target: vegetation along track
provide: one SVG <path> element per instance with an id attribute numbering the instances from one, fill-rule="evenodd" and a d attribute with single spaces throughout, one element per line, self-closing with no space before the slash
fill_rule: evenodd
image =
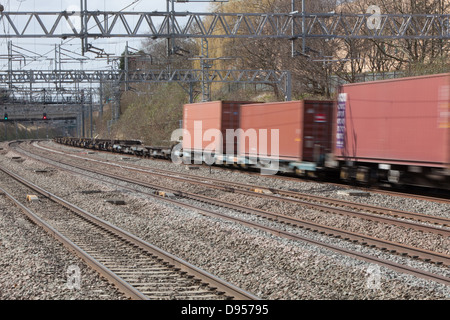
<path id="1" fill-rule="evenodd" d="M 233 208 L 242 212 L 251 213 L 266 217 L 268 219 L 274 220 L 297 226 L 334 236 L 339 237 L 369 246 L 373 246 L 403 255 L 407 254 L 413 257 L 421 258 L 426 261 L 432 261 L 446 265 L 449 265 L 449 257 L 438 253 L 411 247 L 391 242 L 356 234 L 335 228 L 331 228 L 303 221 L 299 219 L 293 219 L 288 217 L 241 206 L 237 207 L 233 204 L 226 203 L 198 195 L 189 194 L 185 192 L 179 192 L 177 196 L 188 197 L 196 197 L 198 201 L 208 202 L 217 206 Z M 226 219 L 232 219 L 248 226 L 261 229 L 287 238 L 301 240 L 311 242 L 311 240 L 283 231 L 278 228 L 271 228 L 255 223 L 232 217 L 209 210 L 205 210 L 198 207 L 181 202 L 177 199 L 162 198 L 175 204 L 193 209 L 205 215 L 216 216 L 220 216 Z M 151 188 L 155 190 L 161 190 L 161 186 L 144 183 L 138 180 L 125 177 L 120 177 L 115 173 L 101 172 L 82 166 L 70 164 L 84 171 L 90 171 L 114 179 L 119 179 L 133 184 L 137 184 Z M 411 268 L 398 265 L 387 262 L 391 268 L 400 268 L 404 272 L 413 273 L 419 271 L 415 270 L 406 270 Z M 349 255 L 355 255 L 355 253 L 335 247 L 331 248 Z M 375 258 L 362 255 L 356 254 L 359 258 L 372 260 Z M 448 283 L 448 279 L 443 276 L 436 281 Z M 156 191 L 149 194 L 151 196 L 158 197 Z M 378 259 L 377 263 L 384 264 L 386 261 Z M 428 273 L 425 277 L 431 277 Z M 96 177 L 99 182 L 103 181 Z M 318 244 L 323 246 L 323 243 L 315 243 Z M 109 180 L 104 182 L 111 183 Z M 135 193 L 140 191 L 133 190 Z M 124 188 L 122 184 L 120 187 Z M 172 191 L 177 192 L 177 190 Z"/>
<path id="2" fill-rule="evenodd" d="M 0 167 L 3 182 L 16 181 L 8 184 L 9 189 L 15 189 L 16 196 L 0 187 L 1 191 L 13 202 L 22 209 L 31 220 L 45 229 L 78 255 L 97 271 L 132 299 L 246 299 L 258 299 L 257 297 L 226 282 L 205 271 L 198 268 L 106 222 L 32 183 L 12 172 Z M 30 193 L 30 189 L 43 196 L 35 206 L 22 204 L 17 198 L 24 198 L 24 194 Z M 33 212 L 28 206 L 34 207 L 39 213 Z M 20 183 L 19 187 L 12 185 Z"/>

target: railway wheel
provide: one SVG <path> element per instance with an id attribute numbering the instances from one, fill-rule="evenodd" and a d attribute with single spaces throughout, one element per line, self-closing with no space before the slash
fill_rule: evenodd
<path id="1" fill-rule="evenodd" d="M 340 179 L 344 181 L 349 181 L 350 179 L 350 171 L 348 167 L 342 167 L 340 173 Z"/>

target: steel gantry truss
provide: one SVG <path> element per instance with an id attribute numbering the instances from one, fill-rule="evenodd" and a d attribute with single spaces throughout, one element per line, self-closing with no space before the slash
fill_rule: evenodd
<path id="1" fill-rule="evenodd" d="M 0 83 L 23 84 L 38 84 L 53 83 L 62 84 L 87 83 L 103 83 L 107 82 L 122 83 L 136 83 L 143 82 L 147 83 L 174 82 L 193 84 L 205 81 L 209 83 L 217 82 L 224 83 L 267 84 L 277 86 L 284 95 L 286 100 L 291 100 L 291 75 L 289 71 L 278 72 L 271 70 L 209 70 L 205 73 L 203 69 L 190 69 L 186 70 L 175 70 L 171 71 L 163 70 L 132 70 L 128 71 L 122 70 L 51 70 L 44 71 L 40 70 L 22 70 L 0 71 Z"/>
<path id="2" fill-rule="evenodd" d="M 22 70 L 0 71 L 0 82 L 25 83 L 50 83 L 54 82 L 63 83 L 87 82 L 116 81 L 125 82 L 127 76 L 130 82 L 173 82 L 177 81 L 184 82 L 201 82 L 203 69 L 193 69 L 169 71 L 165 70 L 130 70 L 128 73 L 124 70 L 30 70 Z M 282 83 L 288 79 L 288 71 L 278 72 L 270 70 L 211 70 L 206 80 L 226 83 L 240 81 L 250 83 L 266 83 L 277 84 Z"/>
<path id="3" fill-rule="evenodd" d="M 0 23 L 2 27 L 0 39 L 27 38 L 82 39 L 82 55 L 93 49 L 88 39 L 107 38 L 135 38 L 168 39 L 168 53 L 172 55 L 175 50 L 174 39 L 193 38 L 202 39 L 201 70 L 128 70 L 71 70 L 57 70 L 57 57 L 55 48 L 55 70 L 14 70 L 12 64 L 14 52 L 10 43 L 8 49 L 8 71 L 0 71 L 0 83 L 8 84 L 10 90 L 18 90 L 18 86 L 30 85 L 28 92 L 19 97 L 30 99 L 18 102 L 29 104 L 56 103 L 70 104 L 61 90 L 64 85 L 74 84 L 76 88 L 81 83 L 98 83 L 100 87 L 100 110 L 102 114 L 102 86 L 106 83 L 112 84 L 116 96 L 121 84 L 137 82 L 176 82 L 189 85 L 190 100 L 193 101 L 193 88 L 195 83 L 202 83 L 203 100 L 210 98 L 210 86 L 212 82 L 233 83 L 263 84 L 277 86 L 284 95 L 286 100 L 291 100 L 291 75 L 290 71 L 244 70 L 212 70 L 208 53 L 208 39 L 215 38 L 270 39 L 285 39 L 292 42 L 292 51 L 294 56 L 296 39 L 301 39 L 304 54 L 306 39 L 372 39 L 376 40 L 399 39 L 426 40 L 431 39 L 450 40 L 450 15 L 426 14 L 380 14 L 366 13 L 362 14 L 330 13 L 306 13 L 303 0 L 301 12 L 295 11 L 295 1 L 292 0 L 292 13 L 206 13 L 176 12 L 174 8 L 174 0 L 167 0 L 167 12 L 138 12 L 88 11 L 87 0 L 80 0 L 80 11 L 44 12 L 5 12 L 0 9 Z M 57 100 L 48 101 L 51 92 L 47 92 L 44 98 L 36 97 L 33 86 L 55 84 Z M 76 121 L 81 123 L 84 137 L 85 100 L 74 101 L 81 104 L 81 112 L 77 112 Z M 91 91 L 89 105 L 92 137 L 92 108 L 93 104 Z M 113 121 L 118 118 L 118 105 L 113 106 Z M 79 96 L 79 87 L 76 91 L 65 94 Z M 225 0 L 207 0 L 220 2 Z M 170 11 L 169 1 L 173 5 Z"/>
<path id="4" fill-rule="evenodd" d="M 417 39 L 421 40 L 432 39 L 450 40 L 450 15 L 428 14 L 398 14 L 366 13 L 362 14 L 332 13 L 306 13 L 302 2 L 302 12 L 294 11 L 287 13 L 207 13 L 175 12 L 174 7 L 174 0 L 168 0 L 167 12 L 138 12 L 88 11 L 86 0 L 81 0 L 81 11 L 43 12 L 0 12 L 0 23 L 3 29 L 0 38 L 78 38 L 82 40 L 82 50 L 83 54 L 92 48 L 87 39 L 108 38 L 136 38 L 169 39 L 169 47 L 174 45 L 173 39 L 190 38 L 202 39 L 204 45 L 209 38 L 281 39 L 292 40 L 303 39 L 303 51 L 306 39 Z M 0 83 L 48 83 L 61 84 L 65 83 L 96 82 L 101 83 L 111 81 L 116 83 L 143 82 L 178 82 L 192 84 L 201 82 L 203 95 L 209 99 L 209 87 L 212 82 L 266 84 L 278 86 L 287 100 L 291 100 L 291 76 L 289 71 L 280 72 L 259 70 L 213 70 L 204 66 L 209 54 L 202 51 L 202 70 L 159 70 L 137 71 L 123 70 L 101 71 L 66 70 L 45 71 L 23 70 L 14 70 L 9 65 L 9 70 L 0 72 Z M 170 11 L 169 1 L 173 3 Z"/>
<path id="5" fill-rule="evenodd" d="M 52 12 L 0 12 L 0 21 L 5 31 L 0 34 L 0 38 L 111 38 L 116 37 L 139 38 L 274 38 L 282 39 L 309 38 L 342 39 L 346 38 L 365 39 L 450 39 L 450 15 L 428 14 L 380 14 L 376 16 L 377 28 L 369 28 L 374 18 L 374 14 L 314 13 L 197 13 L 187 12 L 119 12 L 83 10 L 79 12 L 74 11 Z M 76 18 L 81 20 L 81 28 L 75 27 Z"/>
<path id="6" fill-rule="evenodd" d="M 14 87 L 13 90 L 9 90 L 5 92 L 6 96 L 1 103 L 4 105 L 52 105 L 56 104 L 71 105 L 79 105 L 84 103 L 88 104 L 93 102 L 92 96 L 95 95 L 97 90 L 91 88 L 75 89 L 44 88 L 34 89 L 30 89 L 22 87 Z"/>

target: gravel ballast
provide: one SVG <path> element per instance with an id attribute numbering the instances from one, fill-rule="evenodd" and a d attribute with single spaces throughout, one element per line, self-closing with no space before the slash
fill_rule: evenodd
<path id="1" fill-rule="evenodd" d="M 0 300 L 109 300 L 113 299 L 118 300 L 127 298 L 100 276 L 61 244 L 25 217 L 24 213 L 10 202 L 4 195 L 0 195 Z M 69 282 L 73 277 L 69 270 L 79 270 L 79 286 Z"/>
<path id="2" fill-rule="evenodd" d="M 47 166 L 31 159 L 20 163 L 11 160 L 17 153 L 9 152 L 0 156 L 0 163 L 52 192 L 114 224 L 228 281 L 265 299 L 449 299 L 450 291 L 448 287 L 363 262 L 326 249 L 298 241 L 287 240 L 220 219 L 204 217 L 191 210 L 184 209 L 157 199 L 141 196 L 103 184 L 97 184 L 94 179 L 76 177 L 57 170 L 36 174 L 33 169 Z M 272 180 L 273 187 L 299 190 L 321 195 L 336 194 L 338 188 L 312 182 L 288 182 L 270 178 L 246 175 L 238 172 L 222 172 L 213 168 L 214 179 L 221 177 L 247 183 L 269 184 Z M 404 210 L 415 207 L 416 200 L 384 196 L 384 204 Z M 426 204 L 422 201 L 420 208 L 426 208 L 428 213 L 437 215 L 450 212 L 444 204 Z M 445 273 L 443 268 L 403 258 L 392 258 L 414 266 L 422 266 Z M 174 166 L 170 162 L 139 160 L 138 164 L 170 169 Z M 123 198 L 126 204 L 119 206 L 103 201 L 115 197 Z M 5 297 L 15 298 L 14 287 L 5 289 Z M 209 169 L 200 168 L 189 173 L 209 175 Z M 8 227 L 2 223 L 0 233 L 6 239 Z M 114 155 L 97 153 L 93 156 L 112 159 Z M 16 247 L 17 253 L 27 251 L 20 242 Z M 5 204 L 0 202 L 2 218 Z M 379 202 L 371 196 L 368 201 Z M 19 279 L 21 273 L 12 271 Z M 118 299 L 113 295 L 109 295 L 108 299 Z M 22 266 L 20 271 L 31 269 Z M 8 255 L 2 261 L 9 261 Z M 50 293 L 45 298 L 53 298 Z M 186 170 L 178 166 L 177 170 Z M 83 269 L 82 274 L 89 273 Z"/>

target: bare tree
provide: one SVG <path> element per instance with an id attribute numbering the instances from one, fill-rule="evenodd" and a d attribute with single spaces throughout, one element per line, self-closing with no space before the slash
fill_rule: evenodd
<path id="1" fill-rule="evenodd" d="M 299 40 L 295 40 L 294 47 L 295 52 L 293 57 L 291 41 L 271 39 L 246 40 L 240 39 L 227 39 L 210 41 L 213 45 L 215 52 L 223 56 L 238 57 L 234 60 L 223 62 L 225 68 L 248 69 L 262 69 L 279 71 L 288 70 L 292 71 L 293 96 L 300 98 L 306 96 L 318 96 L 329 95 L 328 80 L 333 68 L 327 60 L 334 56 L 333 43 L 322 40 L 308 40 L 305 56 L 296 53 L 303 51 Z M 250 0 L 246 1 L 231 1 L 227 4 L 214 6 L 216 11 L 227 12 L 261 12 L 282 13 L 291 12 L 292 0 Z M 329 12 L 335 9 L 338 0 L 316 0 L 314 1 L 306 1 L 306 12 Z M 278 100 L 283 97 L 274 84 L 273 90 Z M 294 1 L 296 8 L 301 8 L 301 0 Z"/>
<path id="2" fill-rule="evenodd" d="M 346 48 L 341 48 L 340 52 L 349 56 L 359 56 L 363 64 L 362 71 L 379 73 L 402 70 L 411 75 L 415 75 L 414 70 L 420 69 L 422 74 L 429 64 L 428 73 L 440 72 L 433 66 L 437 61 L 443 67 L 448 59 L 447 53 L 450 48 L 447 42 L 439 39 L 425 40 L 405 39 L 383 40 L 378 40 L 368 39 L 360 42 L 359 46 L 351 45 L 347 45 Z M 450 0 L 380 0 L 376 2 L 380 8 L 382 13 L 391 14 L 450 14 Z M 373 2 L 369 0 L 347 0 L 339 6 L 339 12 L 356 13 L 365 13 L 367 9 Z M 352 64 L 355 62 L 349 62 L 341 67 L 342 71 L 339 75 L 349 81 L 354 79 L 354 70 Z M 416 22 L 420 25 L 425 18 L 416 17 Z"/>

